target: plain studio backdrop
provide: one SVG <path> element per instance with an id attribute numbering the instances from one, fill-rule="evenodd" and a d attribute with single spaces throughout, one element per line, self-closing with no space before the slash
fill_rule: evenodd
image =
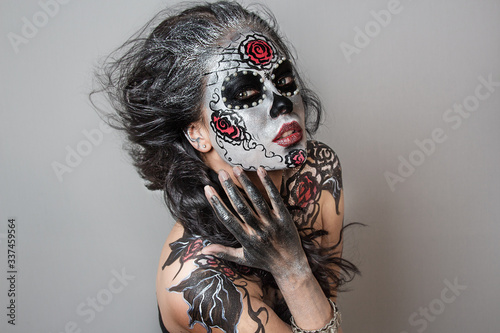
<path id="1" fill-rule="evenodd" d="M 363 275 L 355 279 L 339 300 L 345 332 L 441 332 L 498 332 L 500 257 L 499 195 L 500 91 L 500 2 L 495 0 L 443 0 L 311 1 L 269 0 L 263 2 L 275 13 L 283 33 L 295 48 L 298 66 L 324 103 L 325 121 L 316 138 L 330 145 L 338 153 L 343 167 L 346 221 L 362 221 L 368 227 L 352 229 L 346 236 L 345 257 L 359 265 Z M 0 332 L 159 332 L 155 294 L 155 278 L 159 253 L 173 222 L 159 194 L 147 191 L 122 148 L 122 135 L 105 127 L 88 101 L 94 66 L 160 10 L 179 1 L 131 1 L 3 0 L 0 4 L 1 21 L 0 224 Z M 15 248 L 9 241 L 15 231 Z"/>

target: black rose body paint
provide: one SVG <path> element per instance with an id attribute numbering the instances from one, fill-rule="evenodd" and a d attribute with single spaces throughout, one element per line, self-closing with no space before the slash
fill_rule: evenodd
<path id="1" fill-rule="evenodd" d="M 306 158 L 306 154 L 304 150 L 300 149 L 295 149 L 291 151 L 285 156 L 285 161 L 288 167 L 291 168 L 296 167 L 301 165 L 305 162 Z"/>
<path id="2" fill-rule="evenodd" d="M 264 324 L 269 315 L 266 309 L 262 307 L 254 311 L 251 305 L 249 293 L 247 289 L 248 284 L 244 279 L 244 275 L 252 274 L 252 269 L 239 265 L 237 270 L 226 265 L 222 260 L 210 255 L 204 255 L 199 251 L 210 243 L 198 237 L 185 233 L 182 238 L 170 244 L 171 253 L 162 267 L 163 270 L 178 259 L 181 265 L 175 276 L 177 276 L 186 261 L 193 260 L 197 268 L 192 271 L 189 276 L 176 285 L 169 288 L 168 291 L 182 293 L 185 300 L 189 306 L 188 312 L 189 324 L 191 328 L 197 323 L 201 324 L 209 333 L 214 328 L 218 328 L 228 333 L 237 333 L 237 326 L 240 320 L 243 308 L 243 302 L 246 302 L 249 316 L 254 320 L 258 327 L 257 332 L 264 332 Z M 264 323 L 260 318 L 261 313 L 265 314 L 266 319 Z"/>
<path id="3" fill-rule="evenodd" d="M 180 266 L 174 277 L 177 277 L 187 261 L 192 260 L 196 267 L 188 276 L 175 286 L 171 286 L 167 291 L 181 293 L 189 308 L 187 314 L 192 328 L 198 322 L 209 332 L 216 327 L 226 332 L 237 332 L 237 326 L 243 316 L 248 316 L 257 326 L 256 333 L 264 333 L 269 314 L 265 307 L 253 308 L 251 302 L 249 284 L 259 283 L 254 269 L 244 265 L 233 264 L 229 265 L 225 261 L 214 256 L 201 254 L 201 250 L 210 243 L 186 233 L 181 238 L 170 244 L 171 253 L 162 267 L 163 270 L 178 260 Z M 342 189 L 341 168 L 338 158 L 331 148 L 317 141 L 309 141 L 307 144 L 308 156 L 300 150 L 290 152 L 290 159 L 297 159 L 299 167 L 289 170 L 289 177 L 285 177 L 280 193 L 295 224 L 299 227 L 313 227 L 320 212 L 319 201 L 324 190 L 329 191 L 335 200 L 337 214 L 339 214 L 339 203 Z M 272 307 L 285 321 L 289 313 L 283 298 L 268 285 L 262 285 L 262 293 L 273 294 Z M 254 264 L 266 270 L 272 269 L 269 265 L 276 266 L 271 259 L 259 260 L 256 256 Z M 249 211 L 245 214 L 249 224 L 257 227 L 257 222 L 247 217 L 253 214 Z M 277 257 L 272 252 L 279 250 L 274 245 L 274 250 L 266 250 L 266 256 Z M 235 186 L 228 186 L 229 191 L 236 190 Z M 249 181 L 244 177 L 243 182 L 250 186 Z M 291 230 L 288 226 L 276 230 Z M 294 237 L 281 236 L 289 240 Z"/>
<path id="4" fill-rule="evenodd" d="M 286 179 L 282 186 L 282 194 L 285 201 L 289 206 L 300 208 L 291 210 L 298 227 L 308 226 L 313 227 L 320 211 L 319 200 L 323 191 L 325 190 L 331 193 L 335 201 L 337 215 L 340 214 L 339 208 L 342 186 L 342 181 L 341 166 L 338 158 L 331 148 L 324 144 L 316 141 L 308 141 L 307 145 L 308 157 L 305 162 L 293 171 L 293 175 Z"/>

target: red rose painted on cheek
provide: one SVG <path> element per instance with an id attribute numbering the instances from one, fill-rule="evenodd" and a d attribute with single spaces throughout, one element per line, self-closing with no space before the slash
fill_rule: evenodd
<path id="1" fill-rule="evenodd" d="M 241 130 L 236 126 L 231 124 L 229 120 L 225 118 L 213 116 L 213 120 L 216 130 L 225 136 L 226 136 L 234 140 L 239 138 L 241 134 Z"/>
<path id="2" fill-rule="evenodd" d="M 245 52 L 253 63 L 257 65 L 265 65 L 269 63 L 273 57 L 273 50 L 267 42 L 263 40 L 258 39 L 256 40 L 252 40 L 247 43 L 245 47 Z"/>
<path id="3" fill-rule="evenodd" d="M 214 111 L 211 116 L 211 122 L 210 124 L 213 130 L 217 135 L 225 141 L 230 143 L 234 145 L 241 145 L 244 141 L 248 140 L 249 135 L 246 133 L 245 126 L 243 119 L 236 112 L 228 111 Z"/>

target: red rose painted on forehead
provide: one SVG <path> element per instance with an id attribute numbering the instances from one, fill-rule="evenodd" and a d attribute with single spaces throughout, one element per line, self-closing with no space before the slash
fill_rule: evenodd
<path id="1" fill-rule="evenodd" d="M 273 56 L 273 51 L 270 45 L 264 40 L 258 39 L 256 40 L 252 40 L 248 42 L 245 46 L 245 52 L 253 63 L 257 65 L 266 65 L 272 60 Z"/>
<path id="2" fill-rule="evenodd" d="M 271 69 L 273 65 L 278 59 L 278 53 L 273 43 L 263 35 L 256 33 L 248 34 L 240 44 L 238 48 L 242 61 L 247 63 L 250 67 L 258 69 Z"/>

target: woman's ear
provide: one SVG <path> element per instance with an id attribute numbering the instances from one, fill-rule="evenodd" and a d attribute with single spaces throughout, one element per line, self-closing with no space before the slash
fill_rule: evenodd
<path id="1" fill-rule="evenodd" d="M 192 123 L 185 129 L 184 133 L 188 140 L 195 149 L 203 153 L 209 152 L 212 148 L 208 130 L 201 121 Z"/>

